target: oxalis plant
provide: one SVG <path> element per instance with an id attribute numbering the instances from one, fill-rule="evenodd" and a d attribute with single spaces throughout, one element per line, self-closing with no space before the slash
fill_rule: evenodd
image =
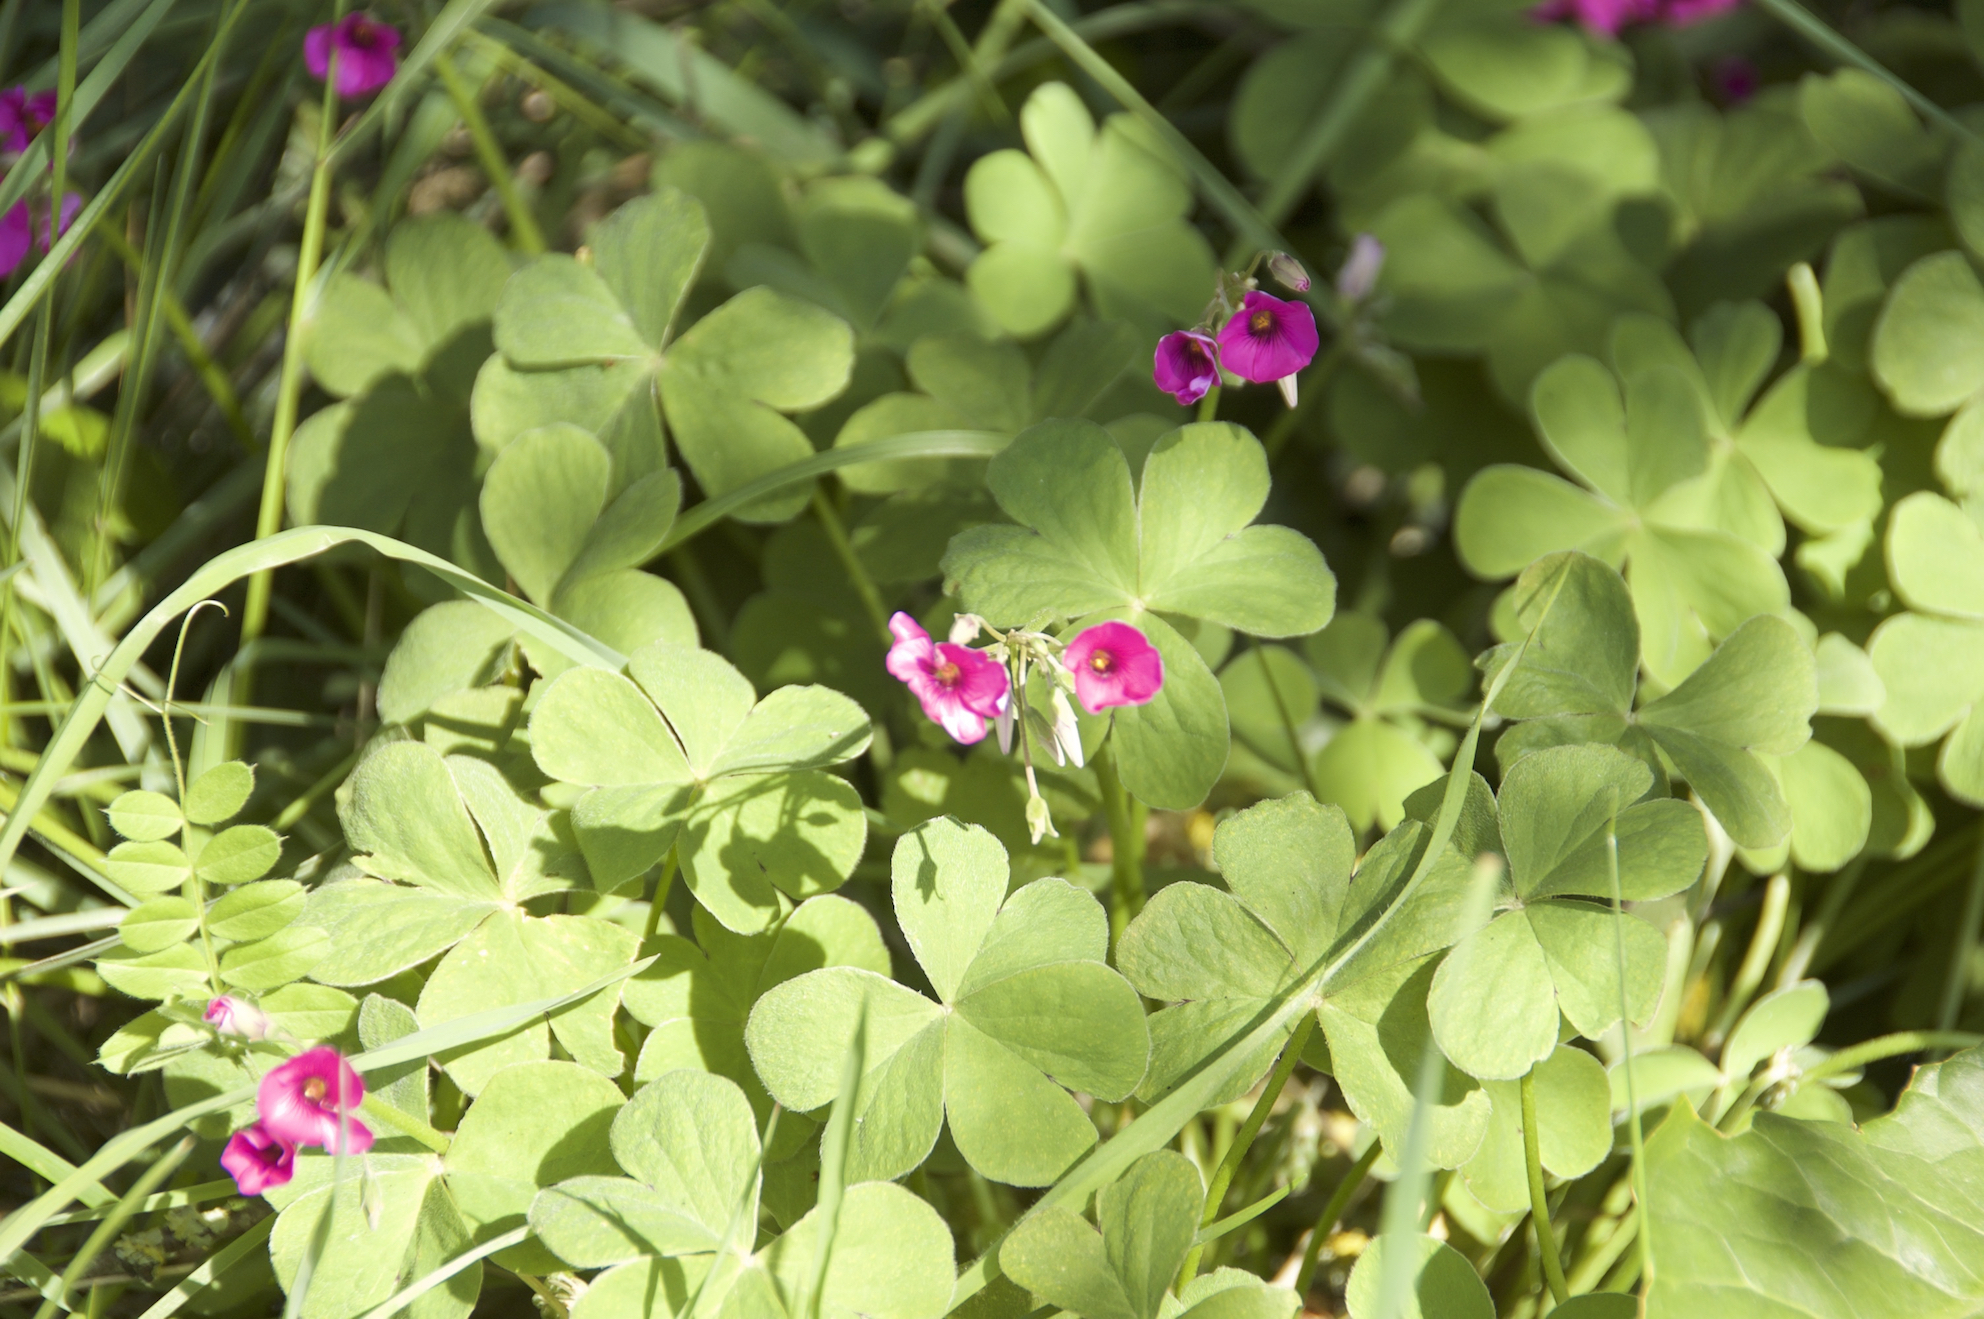
<path id="1" fill-rule="evenodd" d="M 910 6 L 300 5 L 274 0 L 0 2 L 0 448 L 0 1008 L 0 1318 L 437 1319 L 534 1312 L 546 1319 L 1459 1319 L 1965 1316 L 1984 1310 L 1984 366 L 1984 45 L 1977 13 L 1714 0 Z"/>

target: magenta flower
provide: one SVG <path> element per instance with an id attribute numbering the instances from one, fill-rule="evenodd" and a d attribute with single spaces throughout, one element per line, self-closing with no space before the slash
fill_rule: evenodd
<path id="1" fill-rule="evenodd" d="M 320 1045 L 290 1059 L 268 1072 L 259 1083 L 256 1102 L 262 1125 L 274 1139 L 296 1145 L 338 1149 L 341 1126 L 349 1134 L 344 1153 L 363 1153 L 371 1147 L 374 1135 L 355 1115 L 366 1093 L 362 1079 L 334 1048 Z"/>
<path id="2" fill-rule="evenodd" d="M 1630 24 L 1652 21 L 1659 16 L 1660 0 L 1548 0 L 1530 11 L 1532 17 L 1541 20 L 1572 18 L 1590 31 L 1607 36 L 1616 36 L 1621 29 Z"/>
<path id="3" fill-rule="evenodd" d="M 334 53 L 337 66 L 336 92 L 340 97 L 350 99 L 368 94 L 388 84 L 397 71 L 397 51 L 402 36 L 395 28 L 379 22 L 362 13 L 352 13 L 337 24 L 314 27 L 307 32 L 304 45 L 306 68 L 319 81 L 326 79 Z"/>
<path id="4" fill-rule="evenodd" d="M 0 151 L 15 153 L 24 151 L 36 135 L 53 120 L 58 104 L 56 92 L 47 91 L 30 95 L 20 85 L 0 91 Z"/>
<path id="5" fill-rule="evenodd" d="M 267 1014 L 254 1004 L 233 996 L 223 996 L 210 1001 L 203 1015 L 206 1022 L 220 1032 L 240 1036 L 250 1040 L 267 1039 L 274 1025 Z"/>
<path id="6" fill-rule="evenodd" d="M 1010 702 L 1010 680 L 1003 666 L 983 653 L 953 643 L 933 643 L 927 633 L 906 613 L 896 612 L 888 625 L 896 640 L 886 657 L 887 672 L 904 682 L 919 701 L 925 714 L 961 744 L 974 744 L 985 737 L 987 719 L 999 718 Z"/>
<path id="7" fill-rule="evenodd" d="M 292 1180 L 296 1146 L 272 1136 L 262 1123 L 257 1123 L 229 1137 L 219 1162 L 235 1181 L 241 1193 L 247 1196 L 259 1195 L 269 1189 L 282 1186 Z"/>
<path id="8" fill-rule="evenodd" d="M 1159 388 L 1171 394 L 1181 406 L 1189 406 L 1205 396 L 1219 380 L 1217 355 L 1218 343 L 1209 335 L 1197 329 L 1168 333 L 1157 342 L 1154 364 L 1154 379 Z"/>
<path id="9" fill-rule="evenodd" d="M 1662 0 L 1656 20 L 1668 27 L 1685 27 L 1719 15 L 1739 5 L 1742 0 Z"/>
<path id="10" fill-rule="evenodd" d="M 1092 626 L 1075 637 L 1066 647 L 1062 659 L 1073 676 L 1078 700 L 1086 711 L 1094 715 L 1110 707 L 1144 705 L 1154 698 L 1164 681 L 1162 656 L 1140 629 L 1123 622 L 1111 621 Z"/>
<path id="11" fill-rule="evenodd" d="M 1293 406 L 1293 376 L 1312 362 L 1320 343 L 1313 313 L 1306 304 L 1282 300 L 1256 290 L 1246 293 L 1241 309 L 1222 326 L 1218 335 L 1221 365 L 1235 376 L 1257 383 L 1290 381 L 1282 390 Z"/>

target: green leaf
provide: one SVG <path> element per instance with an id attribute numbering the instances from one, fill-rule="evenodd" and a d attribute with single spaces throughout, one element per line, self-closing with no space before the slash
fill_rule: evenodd
<path id="1" fill-rule="evenodd" d="M 1513 589 L 1515 613 L 1527 631 L 1527 644 L 1494 704 L 1499 713 L 1518 719 L 1557 714 L 1625 714 L 1631 707 L 1637 683 L 1639 644 L 1631 597 L 1618 573 L 1589 555 L 1565 551 L 1540 560 L 1524 571 Z"/>
<path id="2" fill-rule="evenodd" d="M 1653 900 L 1687 889 L 1701 873 L 1709 846 L 1699 813 L 1683 802 L 1670 799 L 1644 800 L 1654 781 L 1644 762 L 1604 746 L 1569 746 L 1537 751 L 1518 760 L 1506 773 L 1499 798 L 1500 828 L 1515 890 L 1523 900 L 1567 894 L 1607 898 L 1613 889 L 1608 833 L 1616 820 L 1618 887 L 1625 900 Z"/>
<path id="3" fill-rule="evenodd" d="M 1747 1009 L 1725 1041 L 1721 1056 L 1723 1073 L 1738 1084 L 1747 1079 L 1757 1066 L 1783 1050 L 1805 1046 L 1816 1037 L 1830 1010 L 1830 998 L 1822 982 L 1804 981 L 1765 994 Z"/>
<path id="4" fill-rule="evenodd" d="M 185 820 L 177 803 L 159 793 L 143 790 L 132 790 L 119 795 L 111 804 L 107 811 L 112 827 L 134 842 L 147 843 L 168 839 L 179 832 Z"/>
<path id="5" fill-rule="evenodd" d="M 152 899 L 130 910 L 118 926 L 118 935 L 124 946 L 139 954 L 153 953 L 178 944 L 200 926 L 198 912 L 192 903 L 183 897 L 167 896 Z"/>
<path id="6" fill-rule="evenodd" d="M 1314 757 L 1315 785 L 1325 800 L 1343 807 L 1358 831 L 1369 829 L 1373 823 L 1386 830 L 1396 826 L 1404 817 L 1404 800 L 1419 788 L 1439 777 L 1443 768 L 1439 759 L 1419 740 L 1390 722 L 1371 717 L 1354 719 L 1338 728 Z"/>
<path id="7" fill-rule="evenodd" d="M 341 795 L 339 817 L 361 868 L 382 878 L 398 880 L 471 901 L 501 898 L 500 882 L 484 852 L 482 840 L 441 754 L 422 743 L 396 742 L 383 745 L 361 762 Z"/>
<path id="8" fill-rule="evenodd" d="M 504 286 L 494 313 L 495 345 L 511 364 L 535 369 L 649 360 L 654 351 L 601 274 L 567 255 L 551 253 L 539 256 L 513 274 Z"/>
<path id="9" fill-rule="evenodd" d="M 1204 1191 L 1197 1168 L 1174 1151 L 1160 1151 L 1144 1156 L 1098 1198 L 1097 1228 L 1065 1209 L 1052 1209 L 1026 1218 L 1003 1243 L 1000 1256 L 1009 1277 L 1045 1302 L 1090 1319 L 1155 1319 L 1196 1233 Z"/>
<path id="10" fill-rule="evenodd" d="M 543 772 L 558 781 L 606 787 L 687 783 L 692 774 L 675 735 L 640 689 L 625 677 L 590 668 L 575 668 L 553 680 L 539 696 L 531 717 L 532 755 Z"/>
<path id="11" fill-rule="evenodd" d="M 1662 1258 L 1648 1298 L 1649 1315 L 1678 1316 L 1725 1304 L 1826 1316 L 1954 1316 L 1971 1313 L 1984 1295 L 1975 1264 L 1984 1241 L 1970 1208 L 1979 1195 L 1974 1155 L 1984 1114 L 1980 1093 L 1984 1056 L 1975 1049 L 1918 1070 L 1893 1113 L 1855 1128 L 1842 1123 L 1806 1122 L 1763 1111 L 1745 1134 L 1726 1138 L 1709 1127 L 1687 1105 L 1677 1105 L 1646 1145 L 1650 1224 Z M 1817 1232 L 1829 1245 L 1811 1250 Z"/>
<path id="12" fill-rule="evenodd" d="M 672 527 L 682 501 L 681 478 L 671 469 L 663 469 L 639 478 L 616 496 L 588 531 L 583 547 L 567 571 L 569 584 L 592 575 L 639 567 L 654 558 Z"/>
<path id="13" fill-rule="evenodd" d="M 764 928 L 780 914 L 780 893 L 796 901 L 836 889 L 848 878 L 865 847 L 867 826 L 858 791 L 844 780 L 817 770 L 808 772 L 726 776 L 709 784 L 685 815 L 679 843 L 684 880 L 700 902 L 729 927 L 744 934 Z"/>
<path id="14" fill-rule="evenodd" d="M 1908 267 L 1895 282 L 1873 332 L 1871 362 L 1873 374 L 1898 411 L 1908 416 L 1937 416 L 1950 413 L 1984 385 L 1984 367 L 1979 367 L 1980 351 L 1984 351 L 1984 289 L 1963 253 L 1951 251 L 1924 257 Z"/>
<path id="15" fill-rule="evenodd" d="M 537 1191 L 576 1176 L 610 1174 L 616 1169 L 609 1147 L 609 1132 L 625 1099 L 611 1081 L 585 1068 L 566 1062 L 526 1062 L 509 1068 L 491 1079 L 462 1119 L 444 1158 L 448 1191 L 472 1230 L 488 1237 L 521 1225 Z M 534 1239 L 492 1257 L 506 1267 L 539 1273 L 555 1270 L 559 1262 Z"/>
<path id="16" fill-rule="evenodd" d="M 457 943 L 497 908 L 494 898 L 479 902 L 444 893 L 367 880 L 338 880 L 310 891 L 302 918 L 332 935 L 330 948 L 311 974 L 320 983 L 348 986 L 373 984 L 427 961 Z"/>
<path id="17" fill-rule="evenodd" d="M 626 203 L 588 231 L 587 240 L 593 255 L 593 269 L 627 311 L 637 332 L 648 345 L 658 350 L 665 345 L 682 302 L 697 276 L 710 243 L 710 230 L 702 203 L 671 186 Z"/>
<path id="18" fill-rule="evenodd" d="M 307 925 L 291 925 L 260 940 L 231 947 L 220 959 L 221 979 L 231 986 L 257 993 L 267 992 L 309 974 L 329 951 L 330 938 L 323 930 Z"/>
<path id="19" fill-rule="evenodd" d="M 347 1177 L 333 1184 L 326 1168 L 301 1169 L 287 1191 L 301 1191 L 283 1206 L 270 1242 L 270 1255 L 278 1281 L 292 1288 L 306 1253 L 316 1260 L 301 1313 L 304 1319 L 346 1319 L 388 1299 L 400 1288 L 466 1247 L 470 1235 L 430 1156 L 373 1153 L 368 1178 Z M 440 1293 L 424 1311 L 434 1319 L 465 1319 L 480 1284 L 480 1268 L 474 1268 Z M 331 1222 L 320 1254 L 313 1243 L 320 1222 L 328 1212 Z M 331 1162 L 313 1157 L 298 1161 L 305 1165 Z M 308 1175 L 314 1185 L 300 1186 Z"/>
<path id="20" fill-rule="evenodd" d="M 1352 1319 L 1492 1319 L 1495 1307 L 1486 1287 L 1465 1257 L 1448 1245 L 1425 1236 L 1387 1235 L 1374 1239 L 1360 1255 L 1347 1285 L 1346 1300 Z M 1404 1275 L 1407 1286 L 1396 1309 L 1388 1315 L 1380 1311 L 1379 1299 L 1390 1256 L 1398 1250 L 1410 1252 Z"/>
<path id="21" fill-rule="evenodd" d="M 208 910 L 208 929 L 216 937 L 237 941 L 263 938 L 287 926 L 303 912 L 306 893 L 302 885 L 290 880 L 272 880 L 246 884 L 222 895 Z"/>
<path id="22" fill-rule="evenodd" d="M 1199 651 L 1160 615 L 1111 611 L 1077 620 L 1070 634 L 1114 616 L 1134 623 L 1143 630 L 1163 658 L 1165 682 L 1156 695 L 1145 705 L 1119 708 L 1113 712 L 1113 740 L 1123 785 L 1142 802 L 1159 809 L 1189 809 L 1201 803 L 1215 784 L 1226 763 L 1229 746 L 1225 702 L 1218 683 Z"/>
<path id="23" fill-rule="evenodd" d="M 857 1098 L 859 1121 L 850 1155 L 861 1175 L 897 1177 L 923 1161 L 946 1114 L 961 1153 L 986 1176 L 1014 1184 L 1047 1185 L 1095 1141 L 1094 1129 L 1062 1085 L 1115 1102 L 1137 1087 L 1150 1052 L 1136 992 L 1103 962 L 1106 926 L 1094 900 L 1056 879 L 1029 885 L 1003 900 L 1007 869 L 1003 850 L 982 830 L 936 819 L 909 832 L 897 844 L 894 885 L 900 922 L 949 1011 L 874 974 L 845 967 L 813 971 L 771 989 L 754 1007 L 745 1037 L 754 1063 L 772 1097 L 801 1112 L 819 1108 L 837 1093 L 839 1068 L 858 1020 L 867 1019 L 867 1071 Z"/>
<path id="24" fill-rule="evenodd" d="M 478 686 L 490 679 L 515 629 L 504 619 L 470 600 L 453 600 L 432 606 L 418 614 L 403 630 L 387 660 L 378 690 L 379 716 L 388 723 L 406 723 L 416 718 L 447 694 Z"/>
<path id="25" fill-rule="evenodd" d="M 955 1287 L 954 1241 L 939 1213 L 907 1189 L 881 1181 L 849 1186 L 836 1216 L 819 1299 L 821 1319 L 937 1319 L 948 1310 Z M 811 1286 L 820 1249 L 821 1212 L 815 1209 L 761 1251 L 760 1256 L 790 1313 Z"/>
<path id="26" fill-rule="evenodd" d="M 669 353 L 661 380 L 661 397 L 678 447 L 706 493 L 714 498 L 812 454 L 814 448 L 797 426 L 778 414 L 816 407 L 845 390 L 853 363 L 853 336 L 847 324 L 822 309 L 761 287 L 747 290 L 705 316 L 680 337 Z M 809 491 L 805 487 L 758 501 L 736 515 L 747 521 L 784 521 L 805 504 Z"/>
<path id="27" fill-rule="evenodd" d="M 546 1247 L 570 1265 L 595 1268 L 650 1254 L 673 1255 L 712 1252 L 722 1244 L 735 1214 L 750 1222 L 756 1189 L 751 1179 L 761 1151 L 751 1107 L 735 1083 L 697 1071 L 672 1071 L 644 1087 L 614 1116 L 611 1139 L 615 1160 L 634 1180 L 583 1176 L 538 1193 L 529 1210 L 532 1227 Z"/>
<path id="28" fill-rule="evenodd" d="M 1533 1069 L 1541 1164 L 1546 1171 L 1560 1178 L 1575 1179 L 1593 1170 L 1611 1151 L 1613 1138 L 1610 1088 L 1604 1066 L 1588 1052 L 1560 1044 Z M 1524 1150 L 1519 1082 L 1491 1081 L 1483 1085 L 1494 1107 L 1480 1150 L 1461 1170 L 1469 1190 L 1488 1207 L 1503 1213 L 1520 1213 L 1530 1207 Z"/>
<path id="29" fill-rule="evenodd" d="M 194 861 L 194 870 L 204 881 L 222 885 L 240 884 L 261 878 L 277 863 L 281 853 L 281 840 L 273 831 L 262 825 L 243 824 L 231 826 L 215 835 L 201 847 Z"/>
<path id="30" fill-rule="evenodd" d="M 504 567 L 532 601 L 548 605 L 556 588 L 583 549 L 606 504 L 611 463 L 605 449 L 589 433 L 565 423 L 523 433 L 508 446 L 489 469 L 479 499 L 484 530 Z"/>
<path id="31" fill-rule="evenodd" d="M 231 818 L 245 806 L 254 787 L 254 772 L 252 767 L 240 761 L 225 761 L 213 766 L 193 779 L 186 789 L 185 814 L 187 820 L 197 825 L 214 825 Z"/>
<path id="32" fill-rule="evenodd" d="M 177 845 L 163 841 L 119 843 L 106 854 L 103 871 L 113 881 L 131 893 L 142 895 L 162 893 L 177 888 L 192 876 L 192 868 L 184 853 Z"/>

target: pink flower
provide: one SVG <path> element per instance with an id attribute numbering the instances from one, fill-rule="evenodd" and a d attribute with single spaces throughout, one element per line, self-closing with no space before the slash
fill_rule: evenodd
<path id="1" fill-rule="evenodd" d="M 1067 644 L 1062 661 L 1073 674 L 1077 697 L 1084 709 L 1093 715 L 1111 707 L 1144 705 L 1154 698 L 1164 681 L 1162 656 L 1140 629 L 1123 622 L 1110 621 L 1087 628 Z"/>
<path id="2" fill-rule="evenodd" d="M 341 1127 L 349 1132 L 344 1153 L 363 1153 L 371 1147 L 374 1135 L 355 1115 L 366 1091 L 361 1078 L 333 1047 L 319 1045 L 277 1066 L 261 1079 L 256 1097 L 261 1124 L 275 1139 L 295 1145 L 337 1149 Z"/>
<path id="3" fill-rule="evenodd" d="M 1257 383 L 1289 381 L 1313 360 L 1320 343 L 1313 313 L 1306 304 L 1282 300 L 1256 290 L 1246 293 L 1241 309 L 1222 326 L 1218 335 L 1221 365 L 1236 376 Z M 1292 388 L 1284 385 L 1284 393 L 1293 405 Z"/>
<path id="4" fill-rule="evenodd" d="M 29 95 L 23 87 L 17 86 L 0 91 L 0 150 L 13 153 L 23 152 L 36 135 L 53 120 L 58 102 L 56 93 L 49 91 Z"/>
<path id="5" fill-rule="evenodd" d="M 0 279 L 10 275 L 27 257 L 31 245 L 46 253 L 52 246 L 46 209 L 41 203 L 20 202 L 0 215 Z M 65 233 L 81 205 L 80 196 L 68 193 L 62 206 L 61 227 Z"/>
<path id="6" fill-rule="evenodd" d="M 210 1001 L 204 1013 L 204 1020 L 218 1031 L 255 1040 L 267 1038 L 272 1026 L 271 1018 L 254 1004 L 232 996 L 223 996 Z"/>
<path id="7" fill-rule="evenodd" d="M 1657 20 L 1667 27 L 1683 27 L 1709 19 L 1736 7 L 1742 0 L 1662 0 Z"/>
<path id="8" fill-rule="evenodd" d="M 1548 0 L 1529 12 L 1537 20 L 1574 19 L 1590 31 L 1607 36 L 1615 36 L 1624 26 L 1653 21 L 1660 16 L 1661 0 Z"/>
<path id="9" fill-rule="evenodd" d="M 263 1124 L 257 1123 L 231 1136 L 220 1157 L 221 1166 L 233 1177 L 242 1195 L 253 1196 L 287 1183 L 292 1179 L 296 1146 L 272 1136 Z"/>
<path id="10" fill-rule="evenodd" d="M 352 13 L 337 24 L 314 27 L 307 32 L 304 45 L 306 67 L 312 76 L 320 81 L 327 77 L 334 52 L 337 66 L 336 92 L 342 98 L 354 98 L 368 94 L 388 84 L 397 71 L 397 51 L 402 35 L 394 28 L 379 22 L 362 13 Z"/>
<path id="11" fill-rule="evenodd" d="M 888 625 L 896 640 L 885 659 L 888 672 L 906 684 L 919 701 L 926 716 L 944 728 L 957 742 L 969 745 L 984 739 L 987 721 L 1003 714 L 1010 700 L 1010 680 L 1004 667 L 984 653 L 946 642 L 933 644 L 927 633 L 906 613 L 896 612 Z"/>
<path id="12" fill-rule="evenodd" d="M 1171 394 L 1180 405 L 1189 406 L 1205 396 L 1218 381 L 1217 342 L 1209 335 L 1198 329 L 1169 333 L 1158 340 L 1154 363 L 1154 379 L 1159 388 Z"/>

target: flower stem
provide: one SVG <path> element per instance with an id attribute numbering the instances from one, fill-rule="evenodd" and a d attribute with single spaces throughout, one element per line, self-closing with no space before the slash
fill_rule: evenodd
<path id="1" fill-rule="evenodd" d="M 1307 1297 L 1320 1261 L 1320 1254 L 1329 1236 L 1346 1211 L 1353 1197 L 1366 1180 L 1371 1169 L 1383 1151 L 1382 1141 L 1374 1138 L 1366 1150 L 1340 1180 L 1317 1220 L 1299 1270 L 1295 1290 L 1298 1297 Z"/>
<path id="2" fill-rule="evenodd" d="M 504 209 L 516 246 L 525 253 L 535 255 L 547 250 L 546 241 L 528 205 L 519 192 L 507 161 L 476 99 L 475 91 L 466 84 L 448 54 L 444 52 L 435 56 L 434 67 L 469 133 L 478 157 Z"/>
<path id="3" fill-rule="evenodd" d="M 281 527 L 285 499 L 287 448 L 297 425 L 304 371 L 304 331 L 313 300 L 313 288 L 321 261 L 331 192 L 332 169 L 331 152 L 337 119 L 336 58 L 334 51 L 325 79 L 316 152 L 299 251 L 267 458 L 254 535 L 256 541 L 273 536 Z M 273 582 L 272 569 L 253 573 L 248 582 L 240 639 L 243 650 L 260 638 L 267 625 Z M 233 704 L 253 704 L 254 667 L 242 666 L 234 681 Z M 235 724 L 237 738 L 242 725 Z"/>
<path id="4" fill-rule="evenodd" d="M 1569 1293 L 1550 1220 L 1543 1172 L 1540 1161 L 1540 1145 L 1534 1089 L 1535 1070 L 1533 1066 L 1520 1080 L 1520 1090 L 1525 1160 L 1532 1208 L 1531 1216 L 1546 1279 L 1554 1301 L 1561 1305 L 1568 1297 Z"/>
<path id="5" fill-rule="evenodd" d="M 451 1146 L 449 1137 L 413 1115 L 385 1102 L 377 1093 L 368 1093 L 360 1104 L 360 1113 L 419 1142 L 438 1154 L 446 1154 Z"/>
<path id="6" fill-rule="evenodd" d="M 816 486 L 813 501 L 815 512 L 827 537 L 849 578 L 883 645 L 888 646 L 893 639 L 888 627 L 887 614 L 876 586 L 855 551 L 839 515 L 823 488 Z"/>
<path id="7" fill-rule="evenodd" d="M 1113 742 L 1106 740 L 1096 756 L 1095 767 L 1105 809 L 1112 845 L 1111 949 L 1115 948 L 1128 924 L 1143 907 L 1145 896 L 1143 869 L 1147 807 L 1126 793 L 1116 769 Z"/>
<path id="8" fill-rule="evenodd" d="M 1216 382 L 1201 399 L 1198 404 L 1195 420 L 1203 423 L 1215 421 L 1222 387 Z"/>
<path id="9" fill-rule="evenodd" d="M 1801 1082 L 1807 1084 L 1889 1058 L 1934 1049 L 1964 1049 L 1984 1044 L 1984 1035 L 1959 1031 L 1905 1031 L 1877 1037 L 1843 1049 L 1804 1071 Z"/>
<path id="10" fill-rule="evenodd" d="M 1200 1225 L 1202 1230 L 1217 1221 L 1227 1193 L 1242 1161 L 1275 1105 L 1315 1026 L 1316 1018 L 1314 1012 L 1305 1012 L 1282 1052 L 1257 1101 L 1215 1171 L 1208 1188 Z M 1197 1274 L 1205 1246 L 1196 1243 L 1187 1254 L 1178 1277 L 1179 1291 Z"/>
<path id="11" fill-rule="evenodd" d="M 1957 1023 L 1969 983 L 1971 966 L 1979 938 L 1980 921 L 1984 921 L 1984 846 L 1980 844 L 1946 976 L 1936 1024 L 1939 1031 L 1949 1032 Z"/>
<path id="12" fill-rule="evenodd" d="M 1768 880 L 1751 942 L 1741 963 L 1719 1015 L 1705 1042 L 1711 1050 L 1720 1046 L 1761 983 L 1780 941 L 1791 890 L 1789 873 L 1781 871 Z"/>
<path id="13" fill-rule="evenodd" d="M 677 869 L 679 853 L 677 848 L 671 847 L 666 859 L 646 918 L 642 939 L 643 946 L 656 936 L 667 899 L 670 893 Z"/>

